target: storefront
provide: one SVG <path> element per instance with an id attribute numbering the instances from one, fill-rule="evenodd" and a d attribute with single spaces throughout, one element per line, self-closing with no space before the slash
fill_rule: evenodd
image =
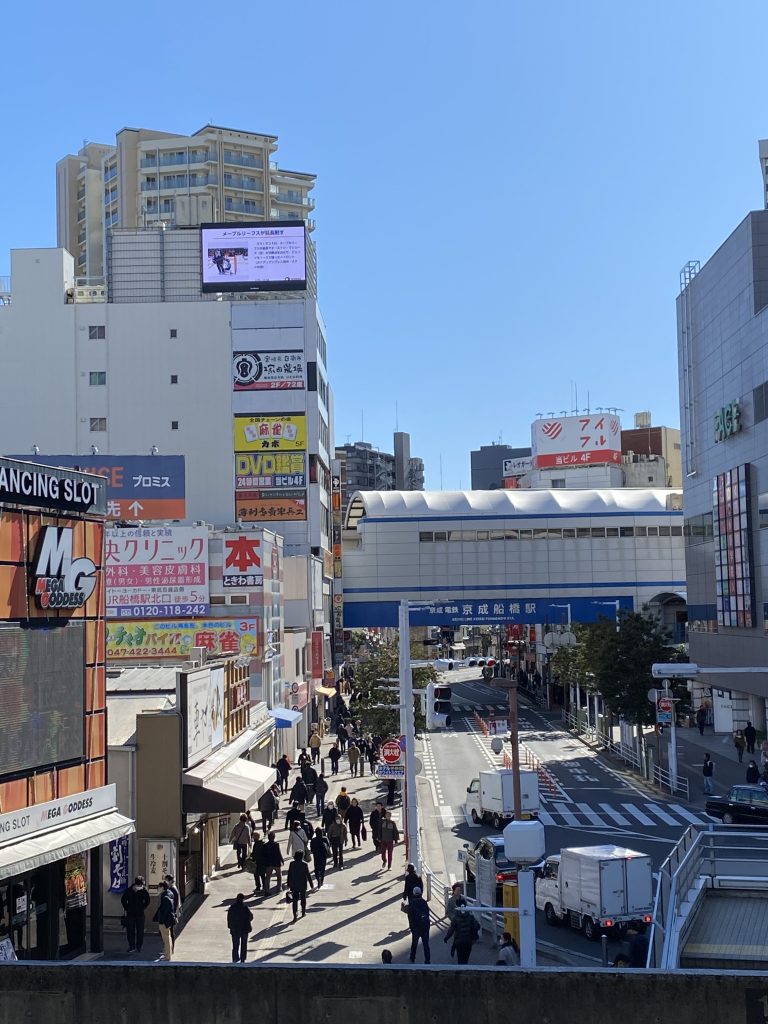
<path id="1" fill-rule="evenodd" d="M 104 518 L 106 510 L 105 481 L 100 477 L 0 458 L 0 939 L 3 959 L 64 959 L 102 950 L 102 846 L 131 833 L 134 822 L 117 811 L 115 789 L 106 779 L 106 705 L 104 629 Z"/>

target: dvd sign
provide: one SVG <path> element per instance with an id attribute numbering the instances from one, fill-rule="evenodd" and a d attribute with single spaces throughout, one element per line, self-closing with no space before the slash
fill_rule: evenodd
<path id="1" fill-rule="evenodd" d="M 34 593 L 38 606 L 42 609 L 69 609 L 82 607 L 91 596 L 96 586 L 96 566 L 91 559 L 84 557 L 73 559 L 73 528 L 49 526 L 45 528 L 34 569 Z"/>

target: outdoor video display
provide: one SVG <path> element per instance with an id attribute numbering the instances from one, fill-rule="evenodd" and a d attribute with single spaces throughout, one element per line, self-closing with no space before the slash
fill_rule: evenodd
<path id="1" fill-rule="evenodd" d="M 261 223 L 235 223 L 201 225 L 202 292 L 302 290 L 306 289 L 306 267 L 305 226 L 303 222 L 274 221 Z"/>
<path id="2" fill-rule="evenodd" d="M 65 627 L 22 629 L 16 626 L 0 627 L 0 777 L 44 766 L 82 759 L 84 755 L 84 626 L 70 621 Z"/>

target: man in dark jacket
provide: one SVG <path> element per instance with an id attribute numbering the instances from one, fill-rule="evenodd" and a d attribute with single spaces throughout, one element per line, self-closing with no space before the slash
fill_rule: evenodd
<path id="1" fill-rule="evenodd" d="M 287 792 L 288 788 L 288 782 L 291 765 L 289 760 L 287 754 L 283 754 L 276 764 L 276 768 L 281 780 L 281 784 L 280 786 L 281 792 Z"/>
<path id="2" fill-rule="evenodd" d="M 424 887 L 421 877 L 416 874 L 415 864 L 409 863 L 407 868 L 402 899 L 410 905 L 414 893 L 417 888 L 422 892 Z"/>
<path id="3" fill-rule="evenodd" d="M 743 731 L 744 737 L 746 742 L 747 752 L 751 754 L 754 754 L 755 743 L 757 734 L 756 730 L 750 721 L 748 721 Z"/>
<path id="4" fill-rule="evenodd" d="M 285 824 L 285 830 L 293 830 L 294 824 L 303 820 L 305 816 L 304 811 L 300 809 L 296 801 L 295 800 L 286 815 Z"/>
<path id="5" fill-rule="evenodd" d="M 327 832 L 332 852 L 334 867 L 342 870 L 344 866 L 343 861 L 343 848 L 347 838 L 347 830 L 340 815 L 336 814 L 334 820 L 328 827 Z"/>
<path id="6" fill-rule="evenodd" d="M 251 930 L 253 917 L 252 911 L 244 902 L 245 898 L 243 893 L 238 893 L 235 901 L 227 910 L 227 923 L 232 939 L 232 963 L 245 963 L 247 958 L 247 945 L 248 935 Z"/>
<path id="7" fill-rule="evenodd" d="M 301 776 L 296 778 L 296 779 L 289 795 L 291 801 L 297 803 L 302 806 L 306 804 L 309 798 L 307 787 Z"/>
<path id="8" fill-rule="evenodd" d="M 301 903 L 302 917 L 306 916 L 306 898 L 308 888 L 314 890 L 308 866 L 305 862 L 301 852 L 297 851 L 288 868 L 287 879 L 288 888 L 291 894 L 293 910 L 293 922 L 297 920 L 297 911 L 299 902 Z"/>
<path id="9" fill-rule="evenodd" d="M 325 798 L 329 788 L 328 784 L 323 773 L 321 773 L 315 784 L 315 794 L 316 812 L 318 816 L 321 816 L 324 808 Z"/>
<path id="10" fill-rule="evenodd" d="M 260 893 L 266 891 L 267 885 L 267 868 L 265 850 L 265 842 L 259 834 L 255 835 L 250 857 L 253 864 L 254 892 Z"/>
<path id="11" fill-rule="evenodd" d="M 322 887 L 324 880 L 327 861 L 330 851 L 330 843 L 320 826 L 315 832 L 310 842 L 310 849 L 312 856 L 316 883 L 318 888 Z"/>
<path id="12" fill-rule="evenodd" d="M 150 902 L 149 894 L 146 888 L 143 876 L 136 876 L 134 883 L 121 895 L 121 903 L 125 914 L 128 945 L 128 953 L 141 952 L 143 942 L 145 918 L 145 911 Z"/>
<path id="13" fill-rule="evenodd" d="M 417 885 L 413 890 L 408 910 L 408 918 L 412 939 L 411 939 L 410 962 L 414 964 L 419 940 L 421 939 L 423 948 L 425 964 L 430 964 L 429 926 L 430 928 L 429 908 L 427 903 L 422 897 L 422 889 Z"/>
<path id="14" fill-rule="evenodd" d="M 172 929 L 176 922 L 173 906 L 173 898 L 170 892 L 167 882 L 163 881 L 160 884 L 160 900 L 158 908 L 152 920 L 157 923 L 164 948 L 164 952 L 158 959 L 172 961 L 173 946 Z"/>
<path id="15" fill-rule="evenodd" d="M 331 764 L 331 774 L 334 775 L 338 774 L 338 767 L 341 754 L 338 744 L 335 741 L 331 746 L 328 754 Z"/>
<path id="16" fill-rule="evenodd" d="M 466 901 L 462 899 L 461 904 L 457 904 L 457 909 L 455 919 L 445 936 L 444 942 L 453 936 L 453 945 L 456 952 L 458 964 L 465 965 L 469 962 L 472 946 L 479 937 L 480 932 L 479 925 L 474 915 L 466 909 Z"/>
<path id="17" fill-rule="evenodd" d="M 335 820 L 337 813 L 334 803 L 329 802 L 324 809 L 322 814 L 321 825 L 327 832 L 328 828 Z"/>
<path id="18" fill-rule="evenodd" d="M 278 802 L 271 786 L 262 795 L 257 802 L 258 809 L 261 815 L 262 831 L 266 832 L 271 828 L 275 818 L 278 806 Z"/>
<path id="19" fill-rule="evenodd" d="M 276 875 L 278 894 L 282 888 L 282 868 L 284 861 L 279 845 L 275 840 L 275 832 L 269 832 L 267 841 L 264 845 L 264 856 L 266 868 L 266 877 L 265 896 L 270 894 L 271 873 L 274 871 Z"/>
<path id="20" fill-rule="evenodd" d="M 381 839 L 381 822 L 384 816 L 384 805 L 378 800 L 370 815 L 369 820 L 371 835 L 375 849 L 379 850 Z"/>

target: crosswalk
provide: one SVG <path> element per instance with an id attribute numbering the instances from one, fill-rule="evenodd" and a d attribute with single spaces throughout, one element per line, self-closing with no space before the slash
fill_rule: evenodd
<path id="1" fill-rule="evenodd" d="M 507 703 L 487 704 L 474 703 L 470 704 L 462 704 L 452 703 L 452 712 L 455 714 L 466 714 L 470 715 L 476 713 L 484 716 L 506 714 L 509 707 Z"/>
<path id="2" fill-rule="evenodd" d="M 600 827 L 643 828 L 647 829 L 668 826 L 679 828 L 694 824 L 709 824 L 709 819 L 678 804 L 661 804 L 651 801 L 620 802 L 616 804 L 598 802 L 597 806 L 576 801 L 566 802 L 542 796 L 539 819 L 545 825 L 575 827 L 595 826 Z"/>

